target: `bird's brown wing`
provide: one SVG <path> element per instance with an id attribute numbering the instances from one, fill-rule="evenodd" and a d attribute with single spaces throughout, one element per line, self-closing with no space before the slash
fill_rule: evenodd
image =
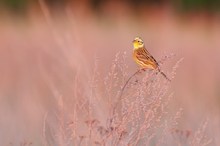
<path id="1" fill-rule="evenodd" d="M 151 54 L 144 48 L 142 49 L 140 49 L 137 53 L 137 58 L 145 64 L 147 65 L 151 65 L 155 70 L 158 66 L 158 63 L 157 62 Z"/>
<path id="2" fill-rule="evenodd" d="M 144 50 L 145 54 L 147 54 L 149 57 L 152 63 L 153 61 L 158 67 L 159 65 L 155 58 L 148 52 L 146 48 L 142 49 Z"/>

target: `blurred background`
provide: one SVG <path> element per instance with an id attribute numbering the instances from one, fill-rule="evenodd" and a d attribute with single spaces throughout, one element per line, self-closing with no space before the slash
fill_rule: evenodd
<path id="1" fill-rule="evenodd" d="M 162 59 L 165 55 L 176 54 L 176 56 L 169 59 L 162 65 L 162 69 L 169 77 L 175 63 L 182 58 L 185 58 L 179 65 L 175 77 L 171 83 L 170 92 L 174 92 L 174 98 L 170 104 L 170 111 L 174 112 L 183 107 L 183 114 L 179 124 L 179 129 L 184 129 L 195 130 L 200 122 L 208 119 L 207 135 L 212 139 L 211 145 L 220 145 L 220 55 L 220 1 L 218 0 L 77 0 L 0 0 L 0 121 L 0 145 L 20 145 L 27 141 L 37 146 L 42 144 L 43 119 L 46 112 L 51 111 L 57 108 L 57 100 L 61 95 L 64 101 L 70 108 L 73 101 L 73 87 L 75 76 L 78 76 L 80 82 L 85 88 L 88 84 L 88 81 L 92 76 L 95 63 L 97 60 L 99 76 L 105 76 L 108 72 L 112 61 L 118 52 L 126 52 L 127 56 L 126 60 L 129 68 L 128 74 L 132 74 L 138 68 L 131 58 L 132 50 L 132 45 L 131 43 L 135 36 L 142 36 L 146 46 L 153 56 L 158 60 Z"/>

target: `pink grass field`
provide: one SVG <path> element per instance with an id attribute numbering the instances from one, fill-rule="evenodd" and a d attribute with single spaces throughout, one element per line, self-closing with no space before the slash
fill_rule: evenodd
<path id="1" fill-rule="evenodd" d="M 50 10 L 43 3 L 38 7 L 31 7 L 23 18 L 2 11 L 0 21 L 0 146 L 91 146 L 95 145 L 110 146 L 140 146 L 144 145 L 151 146 L 220 146 L 220 41 L 220 16 L 216 14 L 210 15 L 200 12 L 181 15 L 168 7 L 156 8 L 140 8 L 140 13 L 134 14 L 128 6 L 116 2 L 104 5 L 100 14 L 95 13 L 83 4 L 77 7 L 70 6 L 61 11 Z M 129 77 L 139 69 L 132 59 L 132 41 L 135 36 L 141 36 L 145 42 L 147 49 L 158 61 L 162 60 L 161 68 L 172 81 L 168 82 L 161 75 L 149 70 L 136 75 L 128 84 L 120 97 L 121 89 Z"/>

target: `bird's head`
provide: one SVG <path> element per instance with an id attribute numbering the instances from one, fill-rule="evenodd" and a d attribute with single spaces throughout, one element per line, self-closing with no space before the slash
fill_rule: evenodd
<path id="1" fill-rule="evenodd" d="M 134 41 L 133 39 L 133 44 L 134 50 L 144 47 L 144 43 L 142 39 L 139 37 L 135 37 Z"/>

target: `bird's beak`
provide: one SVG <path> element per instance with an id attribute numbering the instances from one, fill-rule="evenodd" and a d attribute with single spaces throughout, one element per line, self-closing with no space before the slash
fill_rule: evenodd
<path id="1" fill-rule="evenodd" d="M 136 41 L 134 40 L 131 42 L 134 43 Z"/>

